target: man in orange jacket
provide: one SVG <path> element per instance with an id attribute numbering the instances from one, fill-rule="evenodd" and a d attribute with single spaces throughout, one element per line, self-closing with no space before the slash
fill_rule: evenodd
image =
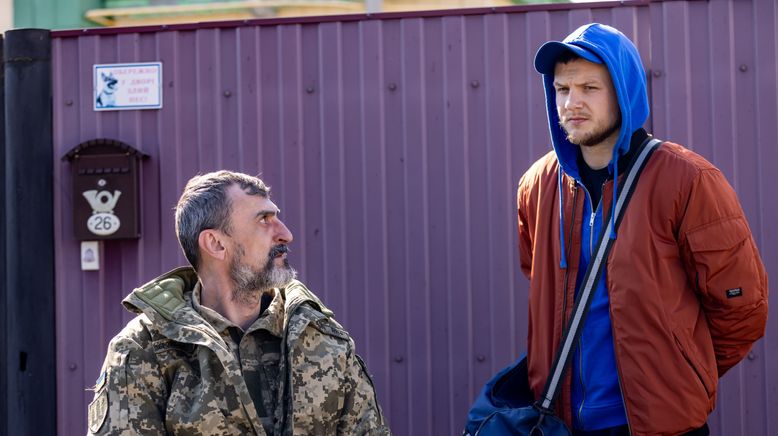
<path id="1" fill-rule="evenodd" d="M 767 315 L 767 276 L 737 196 L 722 173 L 704 158 L 677 144 L 665 142 L 653 153 L 641 175 L 617 231 L 604 236 L 614 239 L 603 276 L 599 281 L 556 408 L 577 435 L 709 434 L 706 421 L 714 406 L 718 379 L 746 355 L 754 342 L 764 335 Z M 594 23 L 578 29 L 561 42 L 544 43 L 535 57 L 535 69 L 543 75 L 553 151 L 536 162 L 520 180 L 517 197 L 521 268 L 530 280 L 528 356 L 529 383 L 537 398 L 542 391 L 582 279 L 601 233 L 614 218 L 611 206 L 617 195 L 618 183 L 632 158 L 646 145 L 650 136 L 642 127 L 649 114 L 645 74 L 636 46 L 615 28 Z"/>

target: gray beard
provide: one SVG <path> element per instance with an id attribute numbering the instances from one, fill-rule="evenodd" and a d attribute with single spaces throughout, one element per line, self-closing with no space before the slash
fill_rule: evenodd
<path id="1" fill-rule="evenodd" d="M 274 257 L 270 256 L 264 268 L 257 270 L 242 262 L 244 255 L 243 247 L 239 246 L 235 256 L 230 265 L 230 276 L 234 284 L 232 295 L 232 300 L 245 305 L 252 305 L 257 304 L 262 294 L 274 288 L 282 288 L 296 278 L 297 273 L 289 264 L 287 259 L 284 259 L 283 266 L 277 267 L 274 262 Z"/>

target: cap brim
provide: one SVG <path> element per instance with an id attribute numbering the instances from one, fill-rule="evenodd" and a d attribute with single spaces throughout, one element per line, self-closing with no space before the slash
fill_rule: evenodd
<path id="1" fill-rule="evenodd" d="M 573 44 L 555 41 L 551 41 L 542 45 L 537 52 L 534 61 L 534 66 L 537 71 L 542 74 L 553 74 L 555 69 L 556 61 L 561 54 L 567 51 L 572 52 L 581 57 L 593 63 L 602 64 L 602 60 L 594 53 L 586 49 Z"/>

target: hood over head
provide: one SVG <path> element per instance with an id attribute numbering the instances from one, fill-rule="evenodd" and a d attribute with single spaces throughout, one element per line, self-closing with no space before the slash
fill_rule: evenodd
<path id="1" fill-rule="evenodd" d="M 617 97 L 621 118 L 621 124 L 618 136 L 608 168 L 616 179 L 618 175 L 618 158 L 629 151 L 632 134 L 644 125 L 649 113 L 645 71 L 637 48 L 627 37 L 615 28 L 597 23 L 590 23 L 577 29 L 560 42 L 552 41 L 546 43 L 537 51 L 534 62 L 535 69 L 543 75 L 548 121 L 552 142 L 560 167 L 558 175 L 561 255 L 560 268 L 566 268 L 564 232 L 562 182 L 562 171 L 577 180 L 581 180 L 577 165 L 578 146 L 568 141 L 564 130 L 560 125 L 556 105 L 556 93 L 553 85 L 556 62 L 560 55 L 566 51 L 570 51 L 591 62 L 606 65 Z M 616 239 L 615 222 L 615 208 L 611 207 L 611 220 L 610 239 Z M 618 184 L 614 183 L 612 204 L 616 204 L 618 193 Z"/>
<path id="2" fill-rule="evenodd" d="M 535 69 L 543 75 L 549 128 L 554 149 L 564 172 L 580 181 L 576 160 L 578 152 L 577 145 L 571 144 L 566 138 L 566 134 L 560 125 L 556 107 L 556 97 L 553 85 L 556 60 L 564 51 L 571 51 L 589 61 L 607 65 L 617 97 L 621 114 L 621 126 L 609 168 L 613 171 L 618 158 L 629 150 L 631 135 L 644 124 L 649 114 L 649 110 L 645 71 L 639 54 L 634 44 L 616 28 L 597 23 L 591 23 L 578 28 L 562 41 L 550 41 L 541 46 L 534 59 Z"/>

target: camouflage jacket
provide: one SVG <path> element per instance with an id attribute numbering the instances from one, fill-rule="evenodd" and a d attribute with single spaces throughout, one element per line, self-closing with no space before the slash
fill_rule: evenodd
<path id="1" fill-rule="evenodd" d="M 94 400 L 89 407 L 89 435 L 167 434 L 210 435 L 266 434 L 243 376 L 241 364 L 220 335 L 191 305 L 192 291 L 197 283 L 197 276 L 191 268 L 178 268 L 134 290 L 122 303 L 127 309 L 139 314 L 110 342 L 100 377 L 96 383 Z M 296 281 L 281 291 L 284 296 L 284 327 L 279 366 L 278 404 L 275 408 L 274 435 L 390 435 L 379 408 L 373 385 L 364 364 L 354 351 L 354 342 L 328 309 L 300 282 Z"/>

